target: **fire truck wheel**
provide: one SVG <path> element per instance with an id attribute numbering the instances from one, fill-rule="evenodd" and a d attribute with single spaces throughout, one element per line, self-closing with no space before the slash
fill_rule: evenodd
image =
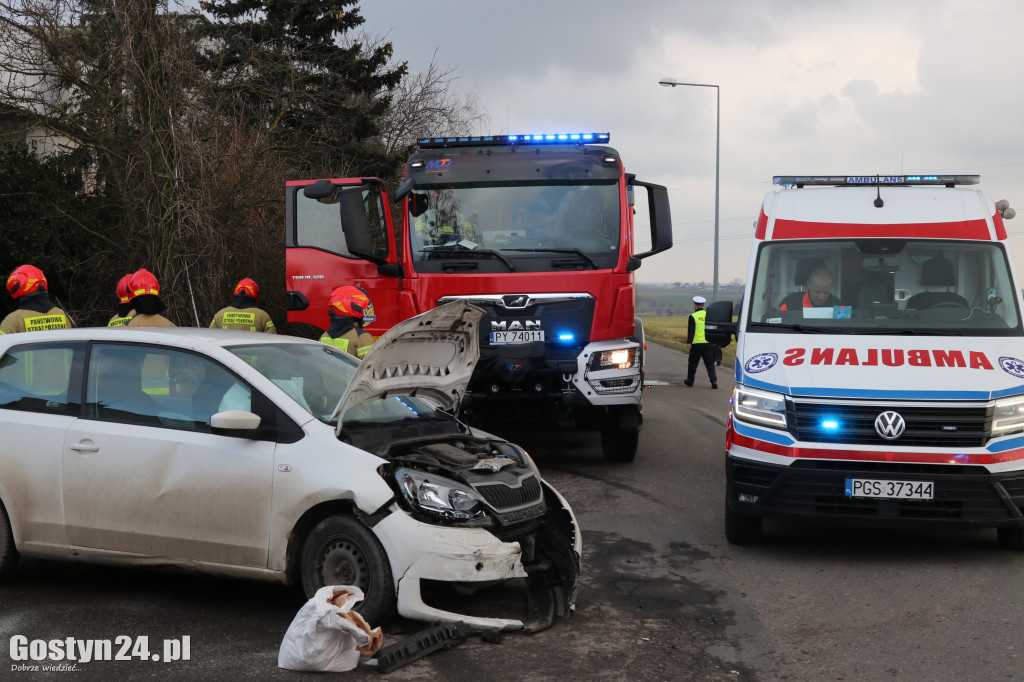
<path id="1" fill-rule="evenodd" d="M 760 541 L 762 534 L 762 519 L 754 516 L 742 514 L 731 509 L 726 502 L 725 513 L 725 530 L 726 538 L 730 544 L 739 545 L 754 544 Z"/>
<path id="2" fill-rule="evenodd" d="M 13 536 L 8 516 L 2 504 L 0 504 L 0 578 L 10 573 L 16 564 L 19 556 L 14 544 Z"/>
<path id="3" fill-rule="evenodd" d="M 1013 526 L 1009 527 L 1001 527 L 997 528 L 997 535 L 1000 546 L 1004 549 L 1016 551 L 1024 551 L 1024 527 L 1018 526 Z"/>
<path id="4" fill-rule="evenodd" d="M 639 424 L 634 412 L 624 413 L 633 408 L 609 408 L 609 413 L 601 429 L 601 441 L 603 454 L 607 460 L 614 462 L 632 462 L 636 457 L 639 439 Z"/>

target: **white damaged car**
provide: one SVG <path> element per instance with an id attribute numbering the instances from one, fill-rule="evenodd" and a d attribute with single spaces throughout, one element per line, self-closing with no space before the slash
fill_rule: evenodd
<path id="1" fill-rule="evenodd" d="M 514 443 L 465 427 L 454 415 L 478 356 L 479 309 L 458 301 L 403 322 L 382 336 L 361 363 L 327 345 L 299 338 L 193 328 L 87 328 L 0 336 L 0 577 L 9 576 L 19 555 L 90 562 L 187 567 L 210 573 L 267 579 L 301 585 L 308 597 L 328 583 L 357 585 L 366 597 L 357 609 L 370 623 L 383 623 L 396 613 L 417 620 L 464 621 L 479 628 L 540 629 L 573 610 L 581 556 L 581 533 L 567 501 L 542 479 L 529 455 Z M 521 611 L 511 614 L 480 614 L 470 594 L 497 584 L 522 590 Z"/>

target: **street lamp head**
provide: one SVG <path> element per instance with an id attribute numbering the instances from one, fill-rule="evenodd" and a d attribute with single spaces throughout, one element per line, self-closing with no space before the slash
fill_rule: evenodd
<path id="1" fill-rule="evenodd" d="M 659 80 L 659 84 L 665 87 L 675 87 L 677 84 L 677 79 L 670 77 L 665 77 Z"/>

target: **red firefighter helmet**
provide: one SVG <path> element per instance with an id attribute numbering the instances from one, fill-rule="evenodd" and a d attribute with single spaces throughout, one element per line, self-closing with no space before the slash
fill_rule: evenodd
<path id="1" fill-rule="evenodd" d="M 356 286 L 347 285 L 336 288 L 332 293 L 330 299 L 330 309 L 341 316 L 362 318 L 366 309 L 371 305 L 366 293 Z"/>
<path id="2" fill-rule="evenodd" d="M 6 286 L 11 295 L 16 299 L 20 297 L 41 290 L 47 290 L 47 284 L 45 276 L 42 271 L 34 266 L 26 264 L 18 267 L 9 275 Z"/>
<path id="3" fill-rule="evenodd" d="M 126 274 L 119 280 L 116 286 L 116 291 L 120 304 L 128 303 L 131 300 L 130 285 L 132 274 Z"/>
<path id="4" fill-rule="evenodd" d="M 154 295 L 159 296 L 160 292 L 160 286 L 158 281 L 155 276 L 146 269 L 142 268 L 135 272 L 131 277 L 129 284 L 130 299 L 143 295 Z"/>
<path id="5" fill-rule="evenodd" d="M 258 300 L 260 288 L 256 282 L 250 278 L 244 278 L 236 284 L 233 294 L 237 295 L 243 292 L 254 299 Z"/>

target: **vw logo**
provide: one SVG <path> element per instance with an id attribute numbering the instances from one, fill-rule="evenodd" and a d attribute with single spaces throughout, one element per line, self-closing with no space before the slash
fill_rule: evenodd
<path id="1" fill-rule="evenodd" d="M 904 433 L 906 426 L 904 418 L 898 413 L 894 411 L 886 411 L 878 415 L 873 423 L 876 431 L 880 437 L 886 440 L 893 440 L 897 439 Z"/>

